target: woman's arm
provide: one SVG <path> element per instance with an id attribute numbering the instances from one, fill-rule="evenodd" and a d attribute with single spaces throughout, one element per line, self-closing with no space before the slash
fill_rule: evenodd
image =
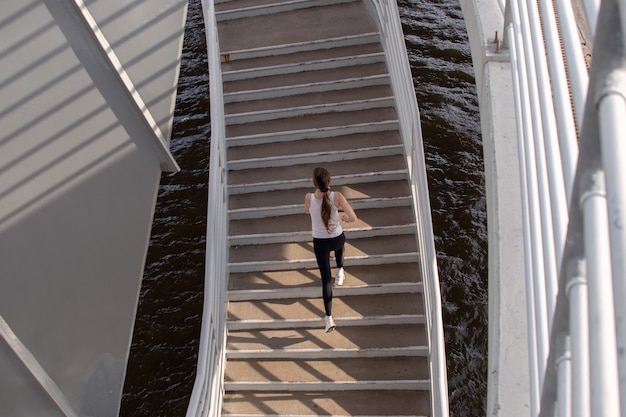
<path id="1" fill-rule="evenodd" d="M 342 220 L 346 222 L 353 222 L 357 220 L 357 216 L 355 212 L 348 202 L 346 198 L 339 192 L 335 192 L 336 196 L 336 205 L 344 211 L 344 213 L 341 217 Z"/>
<path id="2" fill-rule="evenodd" d="M 310 193 L 306 193 L 305 195 L 304 208 L 304 212 L 307 214 L 309 214 L 310 202 Z"/>

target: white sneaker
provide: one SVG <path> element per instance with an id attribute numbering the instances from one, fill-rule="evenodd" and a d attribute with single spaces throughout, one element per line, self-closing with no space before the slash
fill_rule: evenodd
<path id="1" fill-rule="evenodd" d="M 336 278 L 336 285 L 340 286 L 343 285 L 344 279 L 345 279 L 344 270 L 343 268 L 339 268 L 337 271 Z"/>
<path id="2" fill-rule="evenodd" d="M 325 316 L 325 331 L 328 333 L 333 331 L 336 327 L 334 320 L 332 316 Z"/>

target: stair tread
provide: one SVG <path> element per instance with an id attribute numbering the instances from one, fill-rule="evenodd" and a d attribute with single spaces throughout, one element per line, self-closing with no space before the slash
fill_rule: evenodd
<path id="1" fill-rule="evenodd" d="M 284 44 L 285 34 L 289 34 L 288 38 L 290 43 L 303 42 L 376 32 L 377 28 L 367 9 L 359 1 L 322 7 L 316 7 L 289 12 L 289 18 L 285 18 L 285 13 L 277 13 L 272 15 L 258 16 L 230 21 L 219 22 L 218 26 L 221 52 L 243 50 Z M 346 24 L 346 16 L 350 16 L 352 20 L 359 24 Z M 326 24 L 320 25 L 311 23 L 321 21 Z"/>
<path id="2" fill-rule="evenodd" d="M 243 290 L 292 288 L 305 287 L 313 287 L 318 288 L 320 284 L 320 277 L 318 269 L 299 269 L 301 270 L 261 271 L 229 274 L 228 285 L 229 290 Z M 360 266 L 356 265 L 346 266 L 345 271 L 346 278 L 344 285 L 378 285 L 388 283 L 410 282 L 421 283 L 419 265 L 416 261 L 415 263 L 400 263 L 384 265 L 372 265 Z"/>
<path id="3" fill-rule="evenodd" d="M 318 152 L 320 149 L 347 150 L 402 144 L 398 131 L 363 133 L 322 138 L 297 140 L 293 141 L 232 147 L 228 148 L 228 159 L 233 160 L 248 159 L 254 155 L 256 157 L 270 157 L 278 155 L 296 155 L 304 153 Z"/>
<path id="4" fill-rule="evenodd" d="M 409 390 L 405 391 L 338 391 L 316 392 L 272 392 L 256 393 L 248 392 L 226 393 L 222 415 L 236 413 L 267 415 L 312 415 L 319 416 L 400 415 L 404 416 L 417 415 L 430 415 L 430 401 L 428 392 Z"/>
<path id="5" fill-rule="evenodd" d="M 269 218 L 264 218 L 261 222 L 258 218 L 231 220 L 229 226 L 231 235 L 236 235 L 262 233 L 274 233 L 300 231 L 310 231 L 311 225 L 310 216 L 304 212 L 303 208 L 301 214 L 291 214 L 287 216 L 280 216 Z M 400 206 L 357 210 L 358 221 L 349 225 L 356 227 L 382 227 L 387 225 L 402 224 L 409 224 L 414 222 L 413 214 L 410 207 Z M 302 199 L 304 202 L 304 195 Z"/>
<path id="6" fill-rule="evenodd" d="M 250 262 L 272 260 L 292 260 L 315 259 L 312 242 L 285 242 L 283 243 L 273 243 L 261 245 L 245 245 L 231 246 L 229 252 L 229 263 Z M 345 256 L 363 256 L 380 255 L 396 253 L 409 253 L 417 251 L 417 244 L 414 235 L 401 235 L 381 236 L 373 238 L 351 238 L 348 233 L 345 248 Z"/>
<path id="7" fill-rule="evenodd" d="M 321 326 L 324 313 L 320 284 L 319 297 L 281 300 L 237 301 L 229 301 L 228 316 L 228 321 L 247 320 L 310 320 L 319 319 Z M 366 317 L 400 315 L 420 315 L 424 313 L 421 294 L 417 293 L 410 294 L 383 294 L 360 296 L 333 296 L 333 316 L 337 319 L 345 317 Z"/>
<path id="8" fill-rule="evenodd" d="M 305 194 L 315 191 L 311 180 L 311 184 L 305 188 L 298 188 L 287 190 L 277 190 L 270 193 L 262 192 L 233 195 L 229 196 L 229 210 L 236 209 L 274 206 L 279 202 L 282 205 L 297 204 L 303 204 Z M 373 183 L 365 183 L 350 185 L 333 186 L 331 190 L 341 192 L 349 201 L 358 199 L 377 198 L 389 198 L 410 196 L 410 189 L 406 180 L 394 180 L 392 181 L 381 181 Z"/>
<path id="9" fill-rule="evenodd" d="M 388 97 L 392 94 L 389 85 L 376 85 L 374 86 L 361 87 L 347 90 L 327 91 L 302 94 L 271 98 L 265 98 L 257 100 L 229 103 L 225 105 L 225 115 L 230 115 L 246 113 L 270 111 L 278 111 L 282 109 L 288 109 L 296 107 L 315 106 L 334 104 L 340 104 L 348 101 L 350 102 L 375 99 Z"/>
<path id="10" fill-rule="evenodd" d="M 304 178 L 309 178 L 314 168 L 320 165 L 319 163 L 304 163 L 288 167 L 249 169 L 234 171 L 229 171 L 229 185 L 246 184 L 253 184 L 261 182 L 297 180 Z M 382 156 L 360 160 L 328 162 L 323 164 L 334 176 L 347 175 L 353 175 L 361 173 L 372 173 L 397 170 L 399 167 L 403 167 L 405 163 L 402 155 L 391 155 L 389 156 Z"/>
<path id="11" fill-rule="evenodd" d="M 409 346 L 425 346 L 427 342 L 424 324 L 405 324 L 403 325 L 368 326 L 360 326 L 342 327 L 336 331 L 327 334 L 322 327 L 303 329 L 275 329 L 229 330 L 227 341 L 227 349 L 231 350 L 270 349 L 362 349 L 389 348 Z"/>
<path id="12" fill-rule="evenodd" d="M 372 42 L 353 45 L 328 47 L 322 46 L 318 49 L 314 49 L 289 53 L 277 53 L 273 54 L 269 51 L 263 56 L 231 60 L 222 63 L 221 67 L 223 72 L 234 71 L 251 68 L 258 68 L 304 62 L 310 62 L 325 59 L 346 57 L 383 52 L 380 43 Z"/>
<path id="13" fill-rule="evenodd" d="M 381 62 L 367 63 L 345 67 L 331 68 L 312 70 L 280 75 L 260 75 L 254 78 L 225 80 L 223 90 L 225 94 L 230 94 L 240 92 L 245 92 L 318 83 L 336 82 L 359 77 L 367 77 L 383 75 L 387 75 L 387 68 L 385 64 Z"/>
<path id="14" fill-rule="evenodd" d="M 246 382 L 259 381 L 305 382 L 342 381 L 373 381 L 420 380 L 428 379 L 428 361 L 426 357 L 363 358 L 313 359 L 294 360 L 290 359 L 258 359 L 253 361 L 232 359 L 227 362 L 225 369 L 225 381 L 237 381 Z"/>
<path id="15" fill-rule="evenodd" d="M 398 119 L 394 107 L 381 108 L 346 111 L 336 111 L 332 110 L 315 114 L 310 114 L 306 115 L 239 124 L 226 126 L 226 137 L 233 137 L 265 133 L 274 133 L 292 131 L 304 129 L 332 127 L 350 124 L 379 122 Z"/>

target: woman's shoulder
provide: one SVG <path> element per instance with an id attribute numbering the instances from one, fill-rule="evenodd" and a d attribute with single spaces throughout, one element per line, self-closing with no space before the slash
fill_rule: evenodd
<path id="1" fill-rule="evenodd" d="M 345 198 L 341 192 L 337 191 L 333 191 L 331 194 L 331 197 L 333 201 L 340 201 L 340 200 Z"/>

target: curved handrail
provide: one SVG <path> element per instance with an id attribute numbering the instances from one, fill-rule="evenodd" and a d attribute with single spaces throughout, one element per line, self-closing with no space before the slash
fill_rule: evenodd
<path id="1" fill-rule="evenodd" d="M 224 106 L 220 62 L 220 54 L 214 4 L 214 0 L 202 0 L 207 43 L 210 85 L 211 131 L 210 162 L 207 219 L 207 234 L 205 268 L 204 303 L 196 379 L 186 415 L 187 417 L 212 416 L 219 416 L 222 403 L 226 332 L 225 284 L 227 273 L 228 256 L 227 245 L 222 244 L 228 240 L 227 193 L 227 164 L 225 138 Z"/>
<path id="2" fill-rule="evenodd" d="M 387 58 L 390 62 L 390 77 L 400 124 L 401 135 L 404 145 L 418 231 L 417 236 L 421 256 L 420 263 L 424 288 L 424 298 L 426 310 L 427 330 L 430 345 L 431 403 L 433 416 L 444 417 L 449 416 L 447 376 L 440 289 L 431 213 L 419 110 L 409 65 L 405 42 L 396 2 L 384 0 L 370 0 L 369 5 L 373 6 L 382 35 L 382 41 Z"/>

